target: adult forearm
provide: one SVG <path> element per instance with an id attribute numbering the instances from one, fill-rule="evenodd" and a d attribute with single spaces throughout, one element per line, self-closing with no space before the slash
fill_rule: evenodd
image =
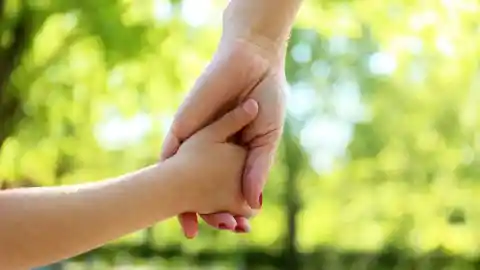
<path id="1" fill-rule="evenodd" d="M 261 45 L 265 45 L 268 49 L 272 49 L 271 46 L 279 47 L 284 46 L 288 38 L 297 13 L 303 0 L 231 0 L 224 14 L 224 36 L 232 36 L 244 38 L 249 40 L 253 40 Z"/>
<path id="2" fill-rule="evenodd" d="M 175 215 L 180 211 L 175 193 L 175 181 L 170 181 L 174 173 L 166 171 L 160 165 L 150 167 L 137 172 L 107 181 L 76 186 L 23 189 L 0 192 L 0 265 L 6 269 L 25 269 L 31 267 L 50 263 L 88 251 L 116 238 L 148 226 L 159 220 L 165 219 Z M 162 170 L 162 179 L 158 176 Z"/>

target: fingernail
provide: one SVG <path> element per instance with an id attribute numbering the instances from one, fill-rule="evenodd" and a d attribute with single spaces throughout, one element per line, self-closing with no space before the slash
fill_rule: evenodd
<path id="1" fill-rule="evenodd" d="M 236 226 L 235 228 L 235 232 L 238 233 L 247 233 L 248 231 L 248 229 L 240 226 Z"/>
<path id="2" fill-rule="evenodd" d="M 227 230 L 228 228 L 226 224 L 222 223 L 221 222 L 218 226 L 219 229 L 223 230 Z"/>
<path id="3" fill-rule="evenodd" d="M 193 240 L 196 236 L 196 234 L 192 235 L 189 235 L 185 234 L 185 237 L 189 240 Z"/>
<path id="4" fill-rule="evenodd" d="M 259 204 L 261 208 L 263 204 L 263 193 L 261 193 L 259 197 Z"/>
<path id="5" fill-rule="evenodd" d="M 255 114 L 257 109 L 256 110 L 257 105 L 255 101 L 253 100 L 247 100 L 242 106 L 245 111 L 252 114 Z"/>

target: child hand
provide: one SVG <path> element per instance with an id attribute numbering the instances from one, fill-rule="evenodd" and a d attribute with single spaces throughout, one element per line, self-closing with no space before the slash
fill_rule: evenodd
<path id="1" fill-rule="evenodd" d="M 199 131 L 182 144 L 174 158 L 179 164 L 181 177 L 178 179 L 184 179 L 184 197 L 186 201 L 186 212 L 192 212 L 203 214 L 222 212 L 227 212 L 237 215 L 248 217 L 252 215 L 252 210 L 245 201 L 242 192 L 242 174 L 247 151 L 239 146 L 228 142 L 229 138 L 236 134 L 254 120 L 258 113 L 258 104 L 253 100 L 249 100 L 228 113 L 215 122 Z"/>

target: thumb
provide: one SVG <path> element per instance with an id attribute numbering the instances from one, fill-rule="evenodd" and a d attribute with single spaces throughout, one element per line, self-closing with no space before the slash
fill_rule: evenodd
<path id="1" fill-rule="evenodd" d="M 262 192 L 268 177 L 269 171 L 273 163 L 276 147 L 272 144 L 268 144 L 263 146 L 251 149 L 249 153 L 246 161 L 244 174 L 242 183 L 243 187 L 243 194 L 248 204 L 255 209 L 260 209 L 262 205 Z"/>
<path id="2" fill-rule="evenodd" d="M 254 120 L 258 113 L 258 104 L 254 99 L 249 99 L 240 106 L 237 107 L 204 129 L 204 133 L 211 138 L 218 141 L 225 142 L 228 138 L 241 130 L 250 123 Z"/>
<path id="3" fill-rule="evenodd" d="M 162 150 L 161 152 L 160 161 L 163 161 L 173 156 L 177 152 L 179 147 L 180 147 L 180 140 L 170 131 L 167 135 L 163 144 Z"/>

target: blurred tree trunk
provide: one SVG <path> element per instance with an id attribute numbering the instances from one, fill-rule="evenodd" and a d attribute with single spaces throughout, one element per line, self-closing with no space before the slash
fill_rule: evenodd
<path id="1" fill-rule="evenodd" d="M 11 43 L 0 45 L 0 126 L 0 150 L 7 137 L 11 135 L 23 116 L 22 109 L 22 102 L 18 89 L 15 89 L 11 83 L 11 77 L 13 73 L 18 66 L 28 44 L 29 15 L 27 9 L 23 9 L 15 19 L 7 18 L 5 8 L 6 2 L 5 0 L 0 3 L 0 31 L 0 37 L 11 36 Z M 13 26 L 9 27 L 10 23 Z"/>
<path id="2" fill-rule="evenodd" d="M 285 196 L 284 199 L 286 208 L 286 220 L 288 227 L 285 243 L 284 258 L 284 269 L 293 270 L 300 269 L 302 268 L 300 258 L 300 254 L 297 247 L 297 227 L 296 220 L 300 207 L 300 200 L 297 185 L 298 179 L 304 162 L 303 153 L 294 134 L 289 120 L 287 119 L 286 125 L 283 138 L 284 152 L 284 161 L 286 172 Z"/>
<path id="3" fill-rule="evenodd" d="M 22 106 L 22 100 L 20 90 L 12 82 L 12 73 L 18 68 L 32 38 L 34 36 L 31 19 L 32 15 L 28 7 L 24 1 L 20 1 L 21 8 L 19 14 L 13 17 L 9 17 L 6 13 L 5 8 L 7 4 L 7 0 L 2 0 L 0 3 L 0 37 L 10 36 L 10 41 L 6 44 L 0 44 L 0 150 L 8 137 L 12 135 L 23 117 L 25 117 Z M 61 262 L 41 269 L 59 270 L 63 269 L 63 265 Z M 17 186 L 36 186 L 35 181 L 27 180 L 17 183 Z M 9 187 L 7 182 L 3 182 L 0 189 L 7 189 Z"/>
<path id="4" fill-rule="evenodd" d="M 150 228 L 145 229 L 145 244 L 153 248 L 155 245 L 155 241 L 154 226 L 148 227 Z"/>

